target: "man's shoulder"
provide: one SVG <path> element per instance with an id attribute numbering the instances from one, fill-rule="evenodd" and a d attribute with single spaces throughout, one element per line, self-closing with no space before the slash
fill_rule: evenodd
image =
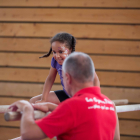
<path id="1" fill-rule="evenodd" d="M 102 97 L 111 101 L 111 99 L 110 99 L 105 95 L 101 93 L 101 97 Z"/>
<path id="2" fill-rule="evenodd" d="M 64 101 L 65 104 L 71 104 L 75 102 L 80 101 L 80 98 L 76 97 L 72 97 Z"/>
<path id="3" fill-rule="evenodd" d="M 83 99 L 76 97 L 72 97 L 62 102 L 61 105 L 62 106 L 76 107 L 78 103 L 79 105 L 82 101 L 83 103 Z"/>

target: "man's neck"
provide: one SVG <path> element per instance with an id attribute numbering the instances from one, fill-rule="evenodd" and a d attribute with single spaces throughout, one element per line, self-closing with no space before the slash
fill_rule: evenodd
<path id="1" fill-rule="evenodd" d="M 93 84 L 93 80 L 92 82 L 80 83 L 75 83 L 75 86 L 72 87 L 75 87 L 71 89 L 71 96 L 74 96 L 75 94 L 76 93 L 82 89 L 90 87 L 91 87 L 95 86 Z"/>

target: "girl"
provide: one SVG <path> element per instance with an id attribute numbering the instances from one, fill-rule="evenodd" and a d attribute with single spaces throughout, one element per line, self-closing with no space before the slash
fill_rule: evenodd
<path id="1" fill-rule="evenodd" d="M 34 97 L 30 99 L 30 102 L 33 103 L 50 102 L 57 104 L 58 104 L 63 101 L 69 98 L 69 96 L 66 92 L 63 83 L 62 70 L 62 66 L 63 62 L 67 56 L 71 53 L 75 51 L 76 40 L 72 35 L 68 33 L 62 33 L 64 32 L 56 34 L 56 35 L 52 38 L 50 42 L 51 42 L 51 46 L 49 52 L 41 57 L 39 58 L 48 57 L 53 51 L 53 56 L 52 58 L 50 71 L 48 77 L 47 77 L 44 85 L 43 92 L 42 94 Z M 61 82 L 62 87 L 63 85 L 63 90 L 51 91 L 50 91 L 55 80 L 57 73 L 59 74 Z M 94 85 L 96 86 L 100 86 L 100 83 L 98 78 L 96 74 L 95 73 L 94 81 Z"/>

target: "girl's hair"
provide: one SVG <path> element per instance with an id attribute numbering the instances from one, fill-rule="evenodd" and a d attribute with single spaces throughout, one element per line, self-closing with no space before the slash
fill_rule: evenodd
<path id="1" fill-rule="evenodd" d="M 75 50 L 76 41 L 75 37 L 74 37 L 70 34 L 69 33 L 61 32 L 62 33 L 58 33 L 53 37 L 52 37 L 50 41 L 51 43 L 51 44 L 56 41 L 58 41 L 62 43 L 66 43 L 65 44 L 68 48 L 72 50 L 73 53 Z M 50 56 L 50 55 L 52 51 L 52 47 L 51 46 L 49 52 L 41 57 L 39 58 L 46 57 Z"/>

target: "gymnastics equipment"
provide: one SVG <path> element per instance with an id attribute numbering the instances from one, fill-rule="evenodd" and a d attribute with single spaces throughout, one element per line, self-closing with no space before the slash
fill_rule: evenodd
<path id="1" fill-rule="evenodd" d="M 121 105 L 128 104 L 128 100 L 126 99 L 122 99 L 118 100 L 111 100 L 113 101 L 115 105 Z M 10 109 L 7 109 L 11 106 L 7 105 L 0 105 L 0 113 L 10 112 Z M 17 109 L 17 111 L 18 111 L 18 110 Z"/>
<path id="2" fill-rule="evenodd" d="M 118 113 L 125 112 L 136 111 L 140 110 L 140 104 L 135 104 L 133 105 L 126 105 L 116 106 L 116 112 Z M 7 121 L 11 121 L 20 120 L 21 118 L 22 112 L 6 112 L 4 115 L 5 120 Z M 50 113 L 50 112 L 45 113 L 41 111 L 37 110 L 35 110 L 34 113 L 34 119 L 39 119 L 43 117 L 44 117 Z"/>

